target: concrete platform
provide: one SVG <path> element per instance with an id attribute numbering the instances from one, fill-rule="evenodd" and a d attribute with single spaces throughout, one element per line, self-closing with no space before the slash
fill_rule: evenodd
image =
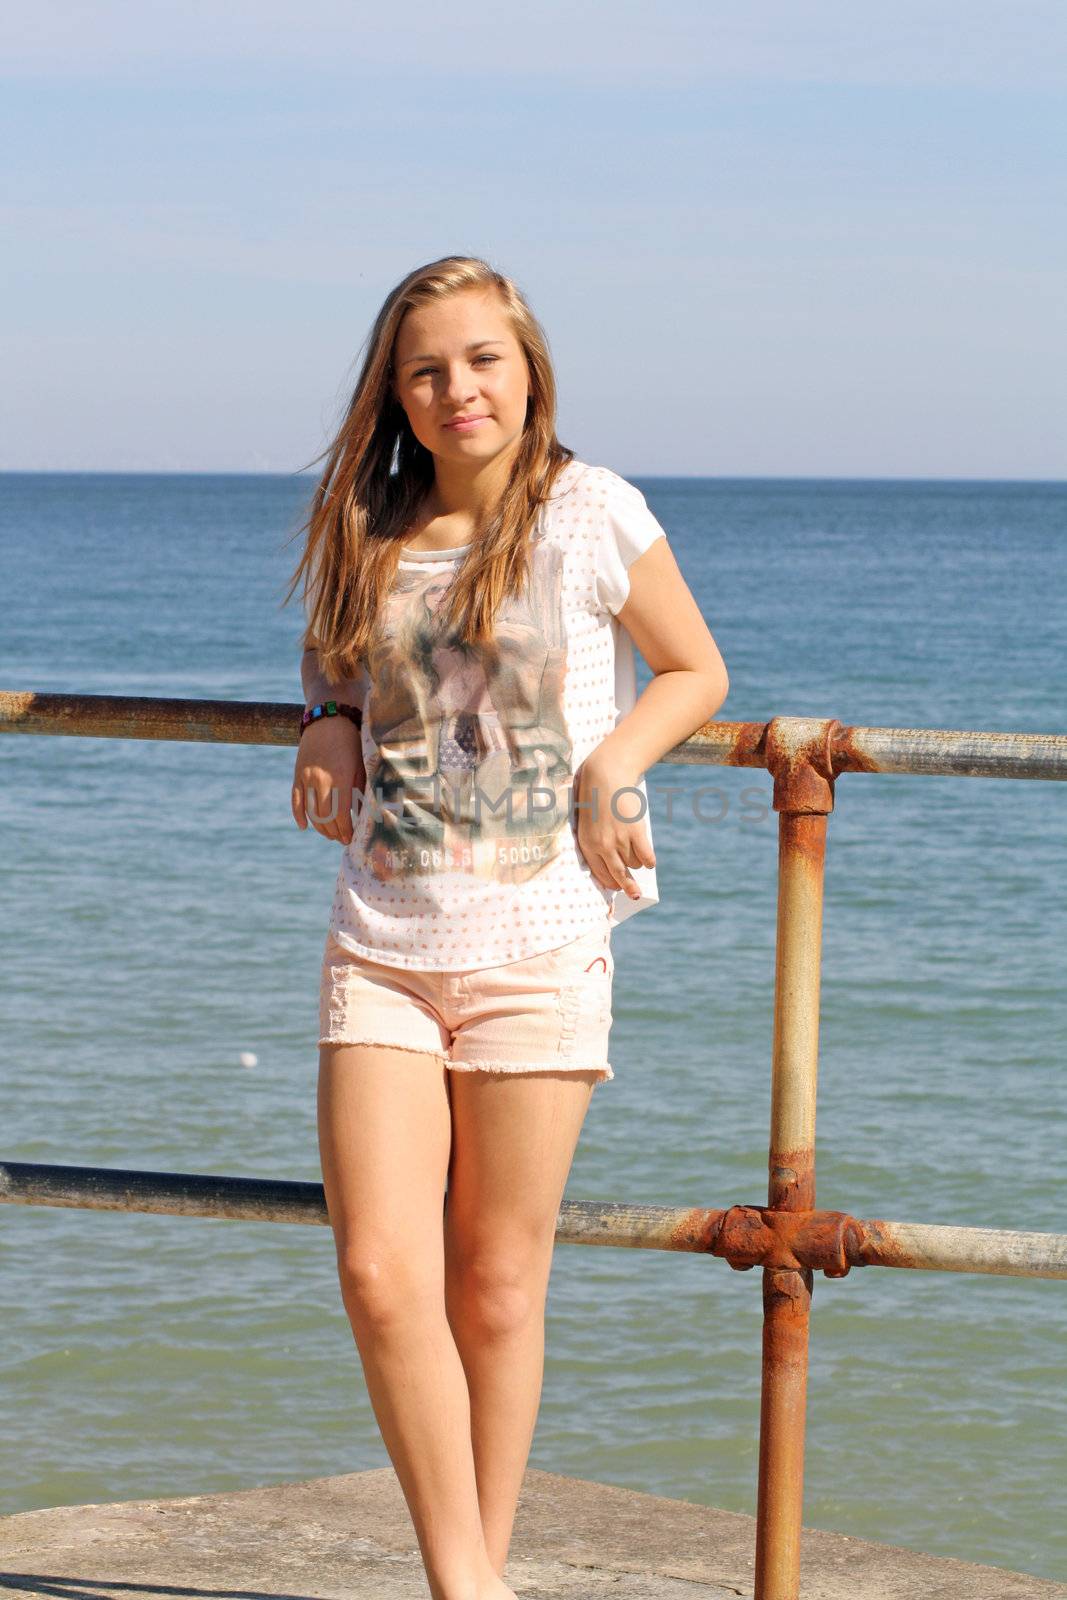
<path id="1" fill-rule="evenodd" d="M 299 1600 L 425 1600 L 429 1593 L 407 1508 L 393 1470 L 389 1468 L 222 1494 L 44 1509 L 0 1518 L 0 1591 L 5 1597 L 76 1596 L 83 1600 L 250 1600 L 269 1595 Z M 752 1600 L 755 1522 L 748 1516 L 530 1469 L 526 1476 L 506 1577 L 522 1600 L 564 1596 L 572 1600 Z M 1003 1568 L 942 1559 L 827 1532 L 804 1530 L 800 1600 L 1067 1600 L 1067 1585 L 1016 1573 Z"/>

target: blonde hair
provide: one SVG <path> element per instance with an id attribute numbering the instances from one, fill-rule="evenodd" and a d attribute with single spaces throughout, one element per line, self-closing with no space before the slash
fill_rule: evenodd
<path id="1" fill-rule="evenodd" d="M 458 631 L 464 645 L 490 642 L 498 605 L 524 588 L 529 572 L 528 533 L 561 468 L 575 456 L 555 434 L 556 386 L 546 336 L 516 284 L 478 257 L 449 256 L 415 269 L 389 293 L 372 326 L 368 349 L 341 427 L 317 461 L 327 458 L 308 516 L 295 533 L 307 533 L 306 547 L 281 604 L 287 604 L 302 578 L 306 624 L 301 647 L 318 649 L 320 669 L 332 683 L 355 677 L 369 647 L 374 623 L 393 584 L 403 538 L 434 479 L 433 454 L 418 442 L 391 385 L 396 340 L 404 314 L 463 290 L 492 289 L 499 295 L 503 312 L 527 360 L 531 392 L 522 438 L 503 495 L 450 586 L 443 620 Z"/>

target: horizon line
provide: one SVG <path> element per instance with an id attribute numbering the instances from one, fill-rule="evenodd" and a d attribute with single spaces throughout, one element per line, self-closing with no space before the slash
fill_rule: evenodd
<path id="1" fill-rule="evenodd" d="M 1025 477 L 889 474 L 774 473 L 758 474 L 732 473 L 634 473 L 619 474 L 635 480 L 686 482 L 807 482 L 1029 484 L 1067 485 L 1067 477 Z M 0 468 L 0 478 L 16 477 L 133 477 L 244 478 L 315 479 L 315 473 L 273 469 L 116 468 Z"/>

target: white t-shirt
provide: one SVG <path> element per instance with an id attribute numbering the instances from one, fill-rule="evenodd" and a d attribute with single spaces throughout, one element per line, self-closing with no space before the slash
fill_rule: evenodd
<path id="1" fill-rule="evenodd" d="M 451 971 L 499 965 L 559 947 L 610 918 L 616 923 L 659 900 L 654 866 L 631 869 L 642 899 L 598 884 L 578 848 L 573 773 L 636 702 L 636 673 L 632 639 L 615 617 L 629 595 L 628 567 L 658 538 L 667 536 L 638 489 L 609 469 L 572 460 L 561 470 L 530 534 L 530 582 L 524 594 L 506 601 L 496 615 L 494 649 L 464 646 L 438 623 L 435 609 L 470 545 L 444 551 L 403 550 L 394 585 L 361 670 L 365 799 L 354 798 L 352 842 L 342 852 L 329 929 L 343 946 L 372 960 L 419 970 Z M 620 818 L 638 816 L 643 809 L 636 795 L 625 791 L 615 801 Z M 644 778 L 640 779 L 645 828 L 652 838 Z"/>

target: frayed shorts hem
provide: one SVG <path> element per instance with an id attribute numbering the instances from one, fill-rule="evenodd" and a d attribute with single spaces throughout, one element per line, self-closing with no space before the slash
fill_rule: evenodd
<path id="1" fill-rule="evenodd" d="M 609 1062 L 588 1066 L 575 1063 L 550 1060 L 533 1063 L 502 1061 L 469 1062 L 458 1060 L 429 1046 L 413 1045 L 390 1040 L 321 1037 L 318 1042 L 320 1046 L 370 1046 L 383 1049 L 394 1049 L 433 1057 L 449 1070 L 466 1072 L 483 1071 L 495 1073 L 576 1072 L 595 1072 L 598 1082 L 613 1079 L 615 1074 Z"/>
<path id="2" fill-rule="evenodd" d="M 448 1056 L 442 1051 L 436 1050 L 431 1046 L 415 1045 L 394 1040 L 323 1036 L 318 1039 L 319 1046 L 371 1046 L 376 1048 L 398 1050 L 425 1055 L 431 1055 L 446 1065 L 450 1064 Z"/>
<path id="3" fill-rule="evenodd" d="M 446 1058 L 445 1065 L 455 1071 L 487 1071 L 495 1073 L 578 1072 L 596 1072 L 598 1081 L 605 1081 L 615 1076 L 609 1063 L 603 1063 L 592 1066 L 584 1066 L 571 1062 L 547 1062 L 529 1063 L 495 1062 L 491 1061 L 472 1063 Z"/>

